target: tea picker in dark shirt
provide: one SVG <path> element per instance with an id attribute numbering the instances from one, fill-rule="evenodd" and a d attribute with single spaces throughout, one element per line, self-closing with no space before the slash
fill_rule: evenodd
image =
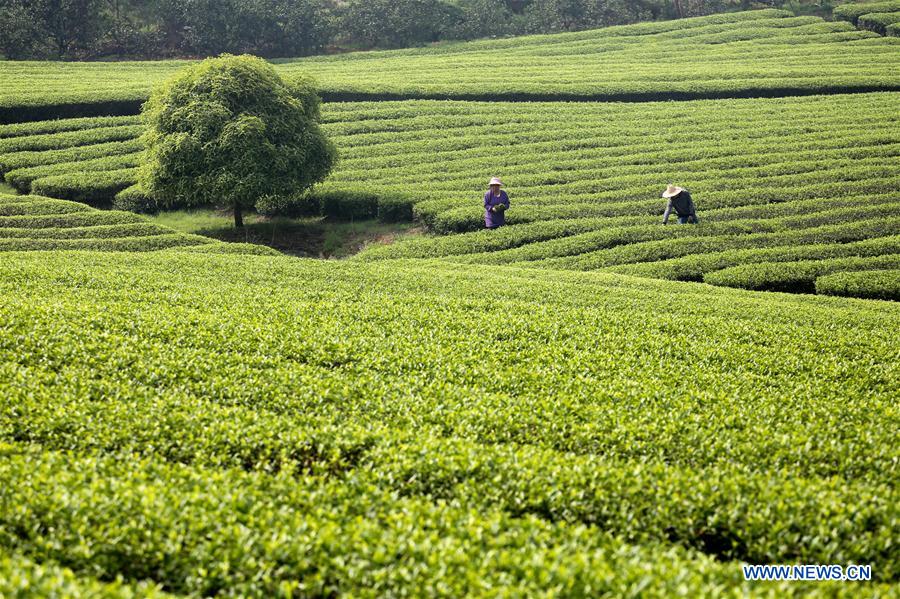
<path id="1" fill-rule="evenodd" d="M 682 188 L 669 184 L 661 196 L 669 201 L 668 202 L 663 217 L 663 225 L 667 224 L 670 215 L 673 209 L 676 213 L 679 225 L 688 223 L 697 224 L 698 220 L 695 207 L 689 192 Z"/>
<path id="2" fill-rule="evenodd" d="M 495 177 L 490 180 L 489 186 L 489 190 L 484 196 L 485 220 L 485 227 L 489 229 L 495 229 L 505 224 L 505 211 L 510 207 L 510 202 L 506 192 L 501 190 L 502 183 L 499 178 Z"/>

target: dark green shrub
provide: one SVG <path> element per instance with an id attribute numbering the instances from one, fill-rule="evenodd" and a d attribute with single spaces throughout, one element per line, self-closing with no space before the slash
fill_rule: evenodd
<path id="1" fill-rule="evenodd" d="M 397 195 L 391 195 L 378 199 L 377 208 L 377 215 L 379 219 L 384 222 L 410 222 L 413 218 L 413 207 L 415 200 L 411 198 Z"/>
<path id="2" fill-rule="evenodd" d="M 863 29 L 867 29 L 883 35 L 887 35 L 887 27 L 900 22 L 900 11 L 896 12 L 872 13 L 862 15 L 858 20 L 858 26 Z"/>
<path id="3" fill-rule="evenodd" d="M 375 194 L 362 191 L 330 191 L 316 194 L 321 206 L 321 213 L 327 216 L 344 219 L 363 219 L 376 217 L 378 212 L 378 198 Z"/>
<path id="4" fill-rule="evenodd" d="M 51 176 L 34 180 L 31 185 L 31 189 L 34 194 L 73 201 L 101 207 L 111 207 L 116 194 L 134 184 L 136 175 L 136 168 L 98 172 L 82 172 Z"/>
<path id="5" fill-rule="evenodd" d="M 818 294 L 857 297 L 861 298 L 900 301 L 900 269 L 887 270 L 855 271 L 836 273 L 819 277 L 815 281 L 815 290 Z"/>
<path id="6" fill-rule="evenodd" d="M 866 14 L 881 12 L 891 12 L 900 10 L 900 0 L 886 0 L 888 1 L 876 2 L 848 3 L 834 8 L 832 12 L 834 18 L 849 21 L 856 25 L 860 17 Z"/>
<path id="7" fill-rule="evenodd" d="M 154 214 L 159 211 L 159 207 L 155 199 L 149 194 L 139 185 L 135 184 L 117 193 L 114 198 L 113 203 L 113 207 L 119 210 L 141 213 Z"/>
<path id="8" fill-rule="evenodd" d="M 350 0 L 341 24 L 341 31 L 346 33 L 349 42 L 361 44 L 367 47 L 391 47 L 396 48 L 416 45 L 437 41 L 459 26 L 463 19 L 463 11 L 456 5 L 446 0 Z"/>
<path id="9" fill-rule="evenodd" d="M 311 216 L 316 216 L 320 214 L 320 205 L 317 199 L 309 192 L 287 195 L 270 195 L 264 196 L 257 201 L 255 206 L 258 213 L 265 216 L 286 216 L 290 217 Z"/>

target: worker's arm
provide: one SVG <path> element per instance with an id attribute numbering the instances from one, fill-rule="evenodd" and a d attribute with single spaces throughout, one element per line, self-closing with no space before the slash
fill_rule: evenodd
<path id="1" fill-rule="evenodd" d="M 505 204 L 506 208 L 510 208 L 510 201 L 508 196 L 504 191 L 502 198 L 503 204 Z"/>
<path id="2" fill-rule="evenodd" d="M 667 224 L 670 214 L 672 210 L 672 200 L 673 199 L 669 198 L 667 204 L 663 217 L 663 225 Z"/>
<path id="3" fill-rule="evenodd" d="M 695 206 L 692 199 L 692 196 L 688 193 L 689 210 L 690 210 L 689 214 L 696 216 L 696 211 Z"/>

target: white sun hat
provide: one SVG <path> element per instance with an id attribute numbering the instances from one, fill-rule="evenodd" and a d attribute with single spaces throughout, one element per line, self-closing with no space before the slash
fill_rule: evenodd
<path id="1" fill-rule="evenodd" d="M 683 189 L 672 184 L 668 184 L 667 189 L 663 192 L 662 197 L 665 198 L 671 198 L 677 195 L 683 191 Z"/>
<path id="2" fill-rule="evenodd" d="M 503 185 L 502 181 L 497 177 L 494 177 L 490 179 L 489 185 Z"/>

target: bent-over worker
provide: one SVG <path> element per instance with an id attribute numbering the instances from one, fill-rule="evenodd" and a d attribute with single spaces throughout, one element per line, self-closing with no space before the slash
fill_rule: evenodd
<path id="1" fill-rule="evenodd" d="M 485 227 L 489 229 L 495 229 L 505 224 L 505 211 L 509 208 L 510 204 L 509 198 L 505 191 L 500 189 L 503 184 L 499 178 L 493 177 L 489 183 L 489 190 L 484 196 L 485 218 Z"/>
<path id="2" fill-rule="evenodd" d="M 690 194 L 686 189 L 669 184 L 661 196 L 669 201 L 668 202 L 663 217 L 663 225 L 667 224 L 670 215 L 674 208 L 679 224 L 684 224 L 688 223 L 697 224 L 698 220 L 696 213 L 695 207 Z"/>

